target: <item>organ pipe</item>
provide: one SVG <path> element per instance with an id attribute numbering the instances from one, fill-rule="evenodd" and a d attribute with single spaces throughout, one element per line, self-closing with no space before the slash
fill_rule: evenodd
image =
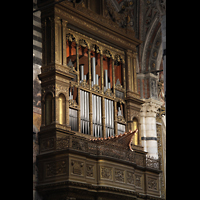
<path id="1" fill-rule="evenodd" d="M 105 71 L 105 80 L 104 78 L 105 82 L 105 92 L 108 88 L 108 73 L 106 69 Z"/>
<path id="2" fill-rule="evenodd" d="M 114 104 L 112 100 L 105 99 L 104 102 L 105 100 L 105 121 L 106 133 L 106 137 L 109 137 L 114 136 Z"/>
<path id="3" fill-rule="evenodd" d="M 96 95 L 92 94 L 92 101 L 93 107 L 92 105 L 93 117 L 93 135 L 96 137 L 102 137 L 102 122 L 101 117 L 102 119 L 101 104 L 101 97 Z"/>
<path id="4" fill-rule="evenodd" d="M 80 82 L 82 82 L 84 79 L 84 65 L 80 65 L 80 72 L 81 78 Z"/>
<path id="5" fill-rule="evenodd" d="M 96 77 L 96 68 L 95 61 L 95 57 L 92 57 L 92 71 L 93 85 L 97 84 L 96 83 L 96 80 L 94 79 L 96 79 L 95 75 Z"/>
<path id="6" fill-rule="evenodd" d="M 78 131 L 77 120 L 77 110 L 69 108 L 69 125 L 71 126 L 71 130 Z"/>
<path id="7" fill-rule="evenodd" d="M 89 93 L 85 91 L 81 90 L 80 91 L 80 99 L 81 97 L 80 105 L 81 125 L 81 132 L 85 134 L 89 134 Z"/>
<path id="8" fill-rule="evenodd" d="M 117 122 L 118 135 L 121 134 L 123 134 L 125 131 L 125 125 L 118 123 Z"/>

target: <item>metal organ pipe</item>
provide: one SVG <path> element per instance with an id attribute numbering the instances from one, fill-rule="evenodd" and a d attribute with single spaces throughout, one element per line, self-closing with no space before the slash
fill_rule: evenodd
<path id="1" fill-rule="evenodd" d="M 84 65 L 80 65 L 80 70 L 81 78 L 80 82 L 82 82 L 84 79 Z"/>
<path id="2" fill-rule="evenodd" d="M 107 70 L 103 71 L 105 72 L 105 90 L 109 89 L 108 88 L 108 74 Z"/>
<path id="3" fill-rule="evenodd" d="M 96 80 L 95 81 L 98 86 L 98 81 L 99 83 L 98 78 L 98 74 L 96 74 Z"/>
<path id="4" fill-rule="evenodd" d="M 85 91 L 81 90 L 80 91 L 80 99 L 81 97 L 80 105 L 80 109 L 81 125 L 81 132 L 85 134 L 89 134 L 89 93 Z"/>
<path id="5" fill-rule="evenodd" d="M 106 133 L 106 137 L 114 136 L 114 104 L 112 100 L 105 99 L 104 102 L 105 100 L 105 121 Z"/>
<path id="6" fill-rule="evenodd" d="M 92 94 L 92 101 L 93 107 L 92 105 L 93 117 L 93 136 L 98 137 L 102 137 L 102 122 L 101 117 L 102 119 L 101 104 L 101 97 L 96 95 Z"/>
<path id="7" fill-rule="evenodd" d="M 97 84 L 96 83 L 96 80 L 94 79 L 96 79 L 95 75 L 96 77 L 96 68 L 95 61 L 95 57 L 92 57 L 92 71 L 93 85 Z"/>

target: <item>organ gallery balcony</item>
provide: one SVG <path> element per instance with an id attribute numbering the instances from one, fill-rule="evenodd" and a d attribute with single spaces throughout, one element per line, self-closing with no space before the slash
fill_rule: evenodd
<path id="1" fill-rule="evenodd" d="M 56 137 L 40 138 L 40 154 L 38 157 L 38 165 L 40 169 L 38 177 L 39 181 L 37 187 L 38 191 L 44 196 L 51 195 L 52 191 L 58 190 L 62 193 L 67 191 L 72 196 L 74 196 L 80 190 L 85 194 L 87 200 L 87 195 L 92 196 L 101 196 L 107 193 L 113 194 L 113 196 L 123 194 L 123 198 L 128 198 L 133 199 L 141 197 L 148 197 L 153 196 L 154 199 L 160 199 L 159 186 L 160 185 L 159 176 L 160 170 L 159 161 L 146 157 L 146 152 L 143 151 L 143 147 L 131 145 L 132 136 L 138 131 L 136 130 L 113 137 L 105 138 L 98 138 L 88 139 L 74 134 L 60 135 Z"/>

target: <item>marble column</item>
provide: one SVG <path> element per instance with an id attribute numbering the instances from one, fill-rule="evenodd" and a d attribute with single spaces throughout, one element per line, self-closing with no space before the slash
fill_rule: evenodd
<path id="1" fill-rule="evenodd" d="M 141 143 L 144 148 L 145 149 L 143 150 L 148 152 L 147 156 L 148 155 L 152 157 L 152 156 L 157 159 L 158 159 L 158 151 L 157 140 L 156 121 L 156 114 L 162 103 L 161 102 L 150 98 L 150 99 L 145 100 L 145 102 L 146 103 L 142 104 L 142 107 L 140 111 L 140 118 L 141 128 L 140 126 L 141 134 Z"/>

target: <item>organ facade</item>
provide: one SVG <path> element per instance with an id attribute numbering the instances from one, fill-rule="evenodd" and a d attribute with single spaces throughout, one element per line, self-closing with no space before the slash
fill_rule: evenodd
<path id="1" fill-rule="evenodd" d="M 106 10 L 104 1 L 100 1 L 99 8 L 97 1 L 93 7 L 91 1 L 80 1 L 81 3 L 74 1 L 66 1 L 46 6 L 57 1 L 40 1 L 39 7 L 48 7 L 41 10 L 42 38 L 42 64 L 40 77 L 41 83 L 41 107 L 42 111 L 40 132 L 39 132 L 38 179 L 37 190 L 44 199 L 71 199 L 75 200 L 90 199 L 110 199 L 161 199 L 159 174 L 161 173 L 159 160 L 147 158 L 144 149 L 143 133 L 140 112 L 145 101 L 141 99 L 138 92 L 136 71 L 137 47 L 143 42 L 135 37 L 135 32 L 131 29 L 117 27 L 114 22 L 107 23 L 105 16 Z"/>

